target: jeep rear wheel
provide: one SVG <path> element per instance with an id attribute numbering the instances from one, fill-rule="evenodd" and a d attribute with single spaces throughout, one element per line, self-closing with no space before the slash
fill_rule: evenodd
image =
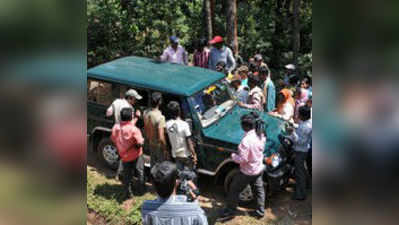
<path id="1" fill-rule="evenodd" d="M 103 164 L 112 169 L 115 170 L 118 168 L 119 164 L 119 157 L 116 146 L 113 143 L 110 138 L 107 137 L 102 139 L 101 140 L 98 145 L 97 149 L 97 153 L 100 160 Z"/>
<path id="2" fill-rule="evenodd" d="M 250 203 L 254 198 L 250 185 L 246 185 L 248 186 L 239 194 L 239 200 L 240 204 L 245 205 Z M 233 179 L 235 179 L 240 172 L 240 171 L 237 167 L 229 172 L 225 178 L 224 185 L 224 187 L 225 193 L 229 193 L 231 188 L 231 186 Z"/>

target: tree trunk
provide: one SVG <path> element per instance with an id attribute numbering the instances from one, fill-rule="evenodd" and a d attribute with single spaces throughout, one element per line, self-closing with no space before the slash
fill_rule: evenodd
<path id="1" fill-rule="evenodd" d="M 300 35 L 299 16 L 300 0 L 294 0 L 293 3 L 293 31 L 292 29 L 293 35 L 292 39 L 293 45 L 293 61 L 295 65 L 297 65 L 299 52 L 300 46 Z"/>
<path id="2" fill-rule="evenodd" d="M 206 33 L 208 40 L 211 40 L 213 35 L 212 17 L 212 13 L 211 2 L 213 0 L 204 0 L 203 5 L 204 7 L 205 17 Z"/>
<path id="3" fill-rule="evenodd" d="M 238 53 L 238 49 L 237 30 L 237 9 L 236 0 L 229 0 L 227 1 L 226 14 L 226 30 L 227 44 L 233 48 L 234 55 Z"/>
<path id="4" fill-rule="evenodd" d="M 273 37 L 272 35 L 273 51 L 273 58 L 270 59 L 270 64 L 273 65 L 278 68 L 280 66 L 281 60 L 280 61 L 282 49 L 283 47 L 280 42 L 284 32 L 285 20 L 283 13 L 283 2 L 281 1 L 276 1 L 275 12 L 276 16 L 275 25 L 275 29 Z"/>

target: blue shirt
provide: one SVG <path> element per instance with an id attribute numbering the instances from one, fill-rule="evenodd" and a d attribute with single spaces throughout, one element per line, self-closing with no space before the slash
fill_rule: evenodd
<path id="1" fill-rule="evenodd" d="M 209 57 L 208 68 L 214 70 L 216 70 L 216 64 L 221 61 L 223 61 L 226 65 L 226 69 L 230 74 L 235 67 L 236 67 L 236 63 L 232 52 L 229 47 L 223 46 L 221 50 L 218 49 L 213 47 L 210 52 Z"/>
<path id="2" fill-rule="evenodd" d="M 159 198 L 155 200 L 148 200 L 144 202 L 141 209 L 142 215 L 143 225 L 208 225 L 207 217 L 205 215 L 204 211 L 202 210 L 197 202 L 187 202 L 186 196 L 182 195 L 172 195 L 169 199 L 165 199 Z"/>

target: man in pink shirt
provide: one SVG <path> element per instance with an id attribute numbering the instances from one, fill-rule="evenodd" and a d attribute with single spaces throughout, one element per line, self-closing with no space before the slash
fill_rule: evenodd
<path id="1" fill-rule="evenodd" d="M 122 182 L 125 188 L 125 198 L 131 197 L 132 193 L 132 181 L 133 171 L 137 172 L 138 182 L 137 189 L 141 194 L 144 190 L 144 163 L 142 157 L 140 157 L 142 154 L 142 148 L 144 141 L 141 131 L 137 128 L 132 120 L 132 108 L 123 108 L 120 113 L 121 123 L 113 125 L 111 139 L 117 147 L 118 152 L 123 164 L 123 180 Z"/>
<path id="2" fill-rule="evenodd" d="M 187 53 L 184 48 L 180 45 L 179 44 L 179 40 L 176 36 L 172 36 L 171 35 L 170 40 L 171 45 L 166 48 L 163 52 L 164 53 L 160 56 L 160 60 L 163 61 L 167 61 L 171 63 L 182 64 L 187 65 L 188 63 L 188 58 Z"/>
<path id="3" fill-rule="evenodd" d="M 241 117 L 241 123 L 242 129 L 246 132 L 238 147 L 238 154 L 232 153 L 232 160 L 240 165 L 240 172 L 232 181 L 228 195 L 228 200 L 227 207 L 223 209 L 221 217 L 224 218 L 234 217 L 235 212 L 238 204 L 238 195 L 249 185 L 250 185 L 257 201 L 257 209 L 253 214 L 254 217 L 261 218 L 264 216 L 265 190 L 264 189 L 262 176 L 264 171 L 263 158 L 264 158 L 263 154 L 266 142 L 264 123 L 259 117 L 257 113 L 253 112 L 253 113 L 248 114 Z"/>

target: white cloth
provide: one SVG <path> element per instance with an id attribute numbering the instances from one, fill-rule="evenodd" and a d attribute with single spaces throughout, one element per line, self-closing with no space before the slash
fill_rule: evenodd
<path id="1" fill-rule="evenodd" d="M 172 158 L 181 157 L 185 158 L 191 156 L 191 152 L 189 151 L 187 142 L 186 138 L 191 136 L 191 133 L 190 128 L 188 123 L 180 119 L 176 119 L 178 120 L 170 120 L 166 122 L 166 126 L 167 132 L 172 149 Z"/>
<path id="2" fill-rule="evenodd" d="M 126 99 L 119 99 L 121 98 L 114 100 L 107 110 L 106 115 L 108 117 L 112 115 L 114 115 L 115 121 L 115 123 L 120 123 L 120 113 L 123 108 L 133 108 L 130 104 Z"/>
<path id="3" fill-rule="evenodd" d="M 280 114 L 284 120 L 288 120 L 287 121 L 291 119 L 292 117 L 293 119 L 294 113 L 294 107 L 288 102 L 287 102 L 283 105 L 282 112 L 281 110 Z"/>

